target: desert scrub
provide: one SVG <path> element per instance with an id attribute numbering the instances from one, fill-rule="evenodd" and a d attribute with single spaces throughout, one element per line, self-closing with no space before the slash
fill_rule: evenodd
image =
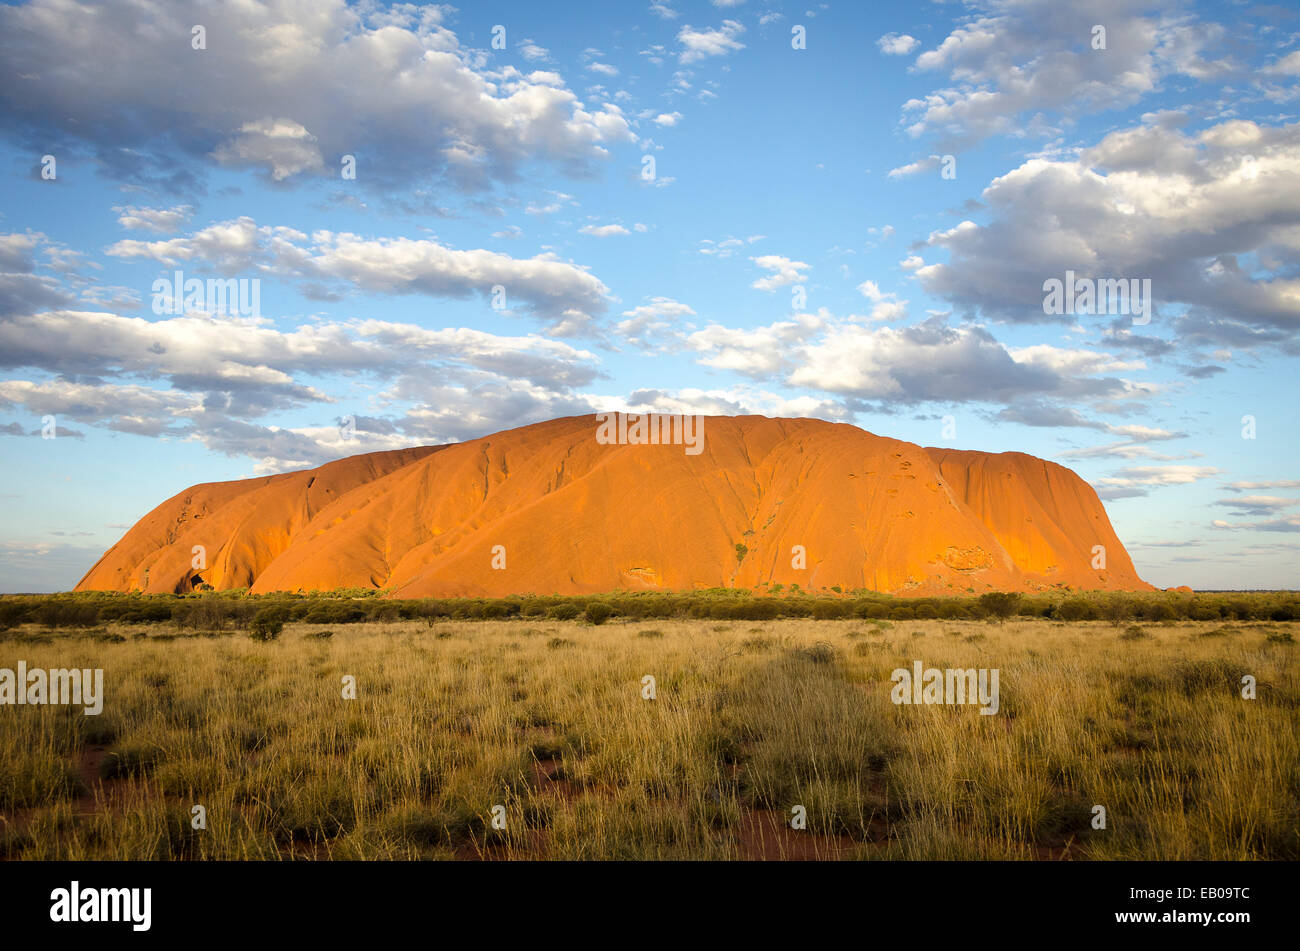
<path id="1" fill-rule="evenodd" d="M 104 667 L 106 709 L 98 716 L 51 706 L 4 707 L 0 739 L 0 855 L 30 859 L 411 858 L 738 858 L 754 855 L 756 828 L 809 837 L 806 854 L 863 858 L 1296 859 L 1300 761 L 1295 714 L 1300 705 L 1292 621 L 1223 618 L 1140 625 L 1154 636 L 1127 640 L 1108 616 L 1072 622 L 1014 613 L 991 625 L 978 617 L 930 620 L 663 618 L 643 622 L 635 598 L 617 608 L 631 623 L 592 625 L 579 615 L 595 602 L 523 601 L 517 613 L 498 620 L 445 617 L 331 623 L 332 638 L 308 638 L 318 627 L 291 621 L 273 646 L 238 637 L 156 637 L 176 623 L 100 619 L 108 633 L 134 632 L 125 642 L 87 639 L 81 627 L 55 628 L 40 641 L 12 640 L 31 667 Z M 1001 670 L 1001 710 L 990 717 L 970 707 L 894 705 L 890 672 L 919 660 L 928 666 Z M 196 835 L 182 821 L 196 802 L 207 807 L 208 829 Z M 1108 806 L 1105 832 L 1084 821 L 1096 802 Z M 795 805 L 806 809 L 808 829 L 794 834 L 788 825 Z M 1243 700 L 1240 680 L 1247 673 L 1258 681 L 1258 699 Z M 645 676 L 656 679 L 656 699 L 641 698 Z M 355 678 L 356 700 L 342 698 L 344 676 Z M 503 807 L 507 828 L 492 828 L 492 807 Z M 554 608 L 575 610 L 570 621 L 547 617 Z M 33 623 L 22 620 L 8 635 L 26 635 Z"/>

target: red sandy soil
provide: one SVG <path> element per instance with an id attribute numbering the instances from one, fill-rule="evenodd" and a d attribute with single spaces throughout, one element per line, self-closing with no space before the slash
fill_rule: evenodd
<path id="1" fill-rule="evenodd" d="M 1154 590 L 1138 577 L 1094 490 L 1069 469 L 1025 454 L 928 449 L 845 425 L 810 419 L 706 417 L 702 453 L 689 455 L 681 445 L 602 445 L 593 415 L 539 423 L 459 444 L 357 455 L 302 472 L 190 487 L 140 519 L 83 578 L 76 590 L 184 592 L 206 583 L 220 589 L 248 587 L 254 592 L 386 587 L 396 597 L 598 593 L 623 589 L 761 588 L 764 583 L 923 595 L 1049 588 Z M 206 548 L 207 568 L 192 568 L 195 545 Z M 1105 546 L 1106 568 L 1092 568 L 1095 545 Z M 494 568 L 494 546 L 505 546 L 506 569 Z M 806 550 L 806 568 L 792 565 L 793 546 Z"/>

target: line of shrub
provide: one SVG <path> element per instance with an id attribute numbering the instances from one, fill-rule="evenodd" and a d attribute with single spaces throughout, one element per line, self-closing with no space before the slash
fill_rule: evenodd
<path id="1" fill-rule="evenodd" d="M 371 621 L 424 620 L 485 620 L 517 618 L 568 620 L 582 618 L 598 624 L 613 616 L 633 619 L 682 618 L 759 621 L 783 618 L 844 619 L 1003 619 L 1019 616 L 1073 621 L 1102 620 L 1116 624 L 1186 620 L 1292 620 L 1300 617 L 1300 592 L 1132 593 L 1055 591 L 1027 594 L 991 592 L 975 597 L 897 598 L 863 591 L 835 597 L 800 592 L 777 597 L 730 589 L 712 589 L 693 592 L 620 592 L 598 595 L 485 598 L 384 599 L 367 592 L 251 595 L 244 591 L 151 595 L 99 592 L 0 596 L 0 631 L 28 623 L 50 628 L 89 628 L 106 623 L 151 624 L 170 623 L 183 630 L 250 630 L 259 613 L 287 622 L 339 625 Z"/>

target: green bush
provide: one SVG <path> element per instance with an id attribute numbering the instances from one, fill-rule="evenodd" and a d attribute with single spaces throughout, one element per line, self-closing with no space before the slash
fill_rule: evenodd
<path id="1" fill-rule="evenodd" d="M 812 616 L 817 620 L 843 618 L 851 616 L 852 610 L 852 604 L 847 602 L 825 600 L 816 602 L 812 608 Z"/>
<path id="2" fill-rule="evenodd" d="M 273 640 L 279 637 L 289 616 L 289 612 L 286 608 L 279 606 L 272 606 L 260 609 L 253 618 L 251 635 L 255 640 L 268 641 Z"/>
<path id="3" fill-rule="evenodd" d="M 1162 601 L 1155 601 L 1145 605 L 1142 611 L 1143 619 L 1150 621 L 1171 621 L 1176 619 L 1178 615 L 1170 604 Z"/>
<path id="4" fill-rule="evenodd" d="M 1092 620 L 1096 618 L 1097 614 L 1095 606 L 1089 600 L 1082 598 L 1069 598 L 1056 607 L 1056 616 L 1062 620 L 1069 621 Z"/>
<path id="5" fill-rule="evenodd" d="M 26 620 L 27 606 L 23 603 L 16 600 L 5 599 L 0 601 L 0 631 L 11 629 Z"/>
<path id="6" fill-rule="evenodd" d="M 1003 620 L 1014 614 L 1019 606 L 1021 598 L 1020 593 L 995 591 L 981 594 L 978 599 L 979 606 L 990 616 Z"/>
<path id="7" fill-rule="evenodd" d="M 34 619 L 37 623 L 50 627 L 76 627 L 83 628 L 96 626 L 100 621 L 100 607 L 96 604 L 79 601 L 51 600 L 39 605 L 34 614 Z"/>
<path id="8" fill-rule="evenodd" d="M 856 607 L 855 612 L 858 617 L 866 619 L 882 619 L 890 617 L 889 605 L 881 602 L 871 601 L 861 603 Z"/>
<path id="9" fill-rule="evenodd" d="M 570 602 L 561 602 L 548 609 L 547 616 L 553 619 L 560 620 L 572 620 L 578 617 L 581 611 L 577 605 Z"/>
<path id="10" fill-rule="evenodd" d="M 610 607 L 602 602 L 590 602 L 585 609 L 584 616 L 586 620 L 595 625 L 601 625 L 612 616 L 613 612 Z"/>

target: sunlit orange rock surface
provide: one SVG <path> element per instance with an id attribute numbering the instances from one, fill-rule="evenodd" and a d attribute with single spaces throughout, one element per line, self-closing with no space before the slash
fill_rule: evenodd
<path id="1" fill-rule="evenodd" d="M 752 417 L 706 417 L 702 452 L 692 456 L 680 445 L 604 445 L 596 440 L 597 418 L 583 415 L 531 425 L 464 443 L 353 456 L 308 471 L 190 487 L 148 513 L 87 573 L 76 590 L 183 592 L 208 583 L 218 589 L 249 587 L 255 592 L 381 587 L 397 597 L 607 592 L 617 589 L 790 586 L 923 594 L 1039 589 L 1059 585 L 1082 589 L 1153 589 L 1140 579 L 1092 487 L 1064 467 L 1028 455 L 927 448 L 823 420 Z M 198 545 L 206 567 L 194 568 Z"/>

